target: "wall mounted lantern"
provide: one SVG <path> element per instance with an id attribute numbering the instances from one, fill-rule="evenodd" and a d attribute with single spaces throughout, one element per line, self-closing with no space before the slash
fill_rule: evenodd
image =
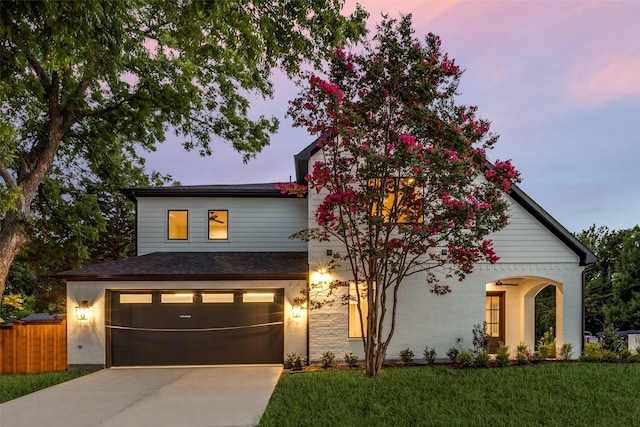
<path id="1" fill-rule="evenodd" d="M 302 309 L 300 305 L 293 305 L 292 308 L 292 317 L 295 318 L 300 318 L 301 316 Z"/>
<path id="2" fill-rule="evenodd" d="M 91 307 L 89 305 L 88 301 L 85 300 L 80 303 L 80 305 L 75 307 L 77 320 L 88 320 L 90 316 L 91 311 Z"/>

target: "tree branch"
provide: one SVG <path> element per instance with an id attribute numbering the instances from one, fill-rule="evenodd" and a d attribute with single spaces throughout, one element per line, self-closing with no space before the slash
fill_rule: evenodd
<path id="1" fill-rule="evenodd" d="M 45 71 L 36 58 L 29 51 L 25 51 L 25 55 L 30 65 L 38 77 L 47 94 L 50 92 L 52 85 Z"/>
<path id="2" fill-rule="evenodd" d="M 0 161 L 0 178 L 1 176 L 9 188 L 14 188 L 16 187 L 16 183 L 12 176 L 11 175 L 7 167 L 4 163 Z"/>
<path id="3" fill-rule="evenodd" d="M 126 104 L 132 101 L 138 97 L 140 93 L 141 88 L 137 88 L 139 89 L 128 97 L 124 97 L 119 101 L 106 107 L 89 110 L 78 112 L 78 114 L 74 117 L 73 122 L 75 123 L 79 121 L 84 118 L 95 117 L 103 115 L 110 112 L 118 110 L 121 106 Z"/>

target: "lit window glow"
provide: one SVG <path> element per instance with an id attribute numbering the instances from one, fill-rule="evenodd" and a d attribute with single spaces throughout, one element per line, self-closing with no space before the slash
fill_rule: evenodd
<path id="1" fill-rule="evenodd" d="M 168 219 L 167 236 L 169 240 L 188 240 L 188 211 L 184 210 L 168 210 Z"/>
<path id="2" fill-rule="evenodd" d="M 202 293 L 202 303 L 234 303 L 234 293 Z"/>
<path id="3" fill-rule="evenodd" d="M 274 303 L 274 293 L 243 293 L 243 303 Z"/>
<path id="4" fill-rule="evenodd" d="M 228 240 L 228 210 L 208 210 L 208 238 L 211 240 Z"/>
<path id="5" fill-rule="evenodd" d="M 368 302 L 365 287 L 367 286 L 362 283 L 358 288 L 360 295 L 356 292 L 355 283 L 350 283 L 349 292 L 350 299 L 349 300 L 349 338 L 359 338 L 363 337 L 363 330 L 361 326 L 360 315 L 358 309 L 358 299 L 360 300 L 360 304 L 363 315 L 364 328 L 366 329 L 368 313 Z M 366 330 L 364 330 L 364 336 L 366 336 Z"/>
<path id="6" fill-rule="evenodd" d="M 138 294 L 134 293 L 132 294 L 120 294 L 119 298 L 120 304 L 152 304 L 152 294 Z"/>
<path id="7" fill-rule="evenodd" d="M 194 297 L 193 293 L 169 293 L 161 295 L 161 303 L 193 303 L 193 297 Z"/>

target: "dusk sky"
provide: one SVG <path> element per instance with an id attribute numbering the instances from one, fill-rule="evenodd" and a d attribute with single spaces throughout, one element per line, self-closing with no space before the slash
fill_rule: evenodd
<path id="1" fill-rule="evenodd" d="M 491 130 L 501 136 L 495 148 L 488 153 L 490 160 L 511 160 L 522 175 L 521 188 L 571 232 L 579 232 L 593 224 L 621 230 L 640 224 L 640 24 L 640 1 L 406 1 L 400 2 L 361 0 L 363 6 L 370 14 L 369 27 L 372 31 L 382 12 L 387 12 L 391 18 L 412 12 L 416 38 L 422 40 L 429 31 L 442 37 L 443 48 L 465 72 L 461 79 L 459 103 L 479 106 L 479 114 L 492 122 Z M 153 153 L 147 155 L 147 169 L 170 174 L 184 185 L 284 182 L 294 175 L 293 156 L 315 139 L 304 130 L 291 128 L 291 119 L 285 118 L 288 102 L 299 92 L 294 84 L 280 75 L 275 75 L 275 98 L 267 101 L 257 98 L 252 111 L 257 115 L 277 116 L 281 121 L 280 129 L 263 152 L 244 166 L 241 156 L 222 141 L 215 145 L 212 158 L 200 158 L 197 152 L 185 153 L 177 139 L 170 138 Z M 348 1 L 344 12 L 352 11 L 356 2 Z"/>

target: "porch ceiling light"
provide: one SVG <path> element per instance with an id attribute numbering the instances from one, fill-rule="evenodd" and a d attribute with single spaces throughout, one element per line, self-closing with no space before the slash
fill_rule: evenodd
<path id="1" fill-rule="evenodd" d="M 91 312 L 91 308 L 89 305 L 88 301 L 84 300 L 80 303 L 80 305 L 75 307 L 77 320 L 83 321 L 85 320 L 89 320 Z"/>

